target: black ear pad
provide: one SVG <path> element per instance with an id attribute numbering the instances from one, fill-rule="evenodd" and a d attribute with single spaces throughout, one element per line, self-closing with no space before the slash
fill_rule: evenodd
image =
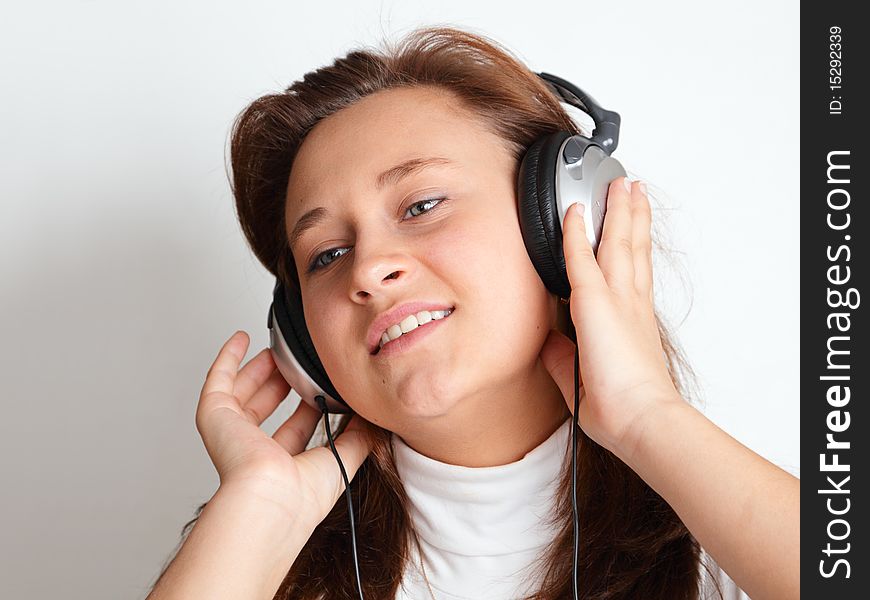
<path id="1" fill-rule="evenodd" d="M 349 407 L 342 397 L 338 394 L 330 380 L 315 349 L 305 322 L 301 298 L 298 292 L 289 290 L 283 283 L 279 283 L 273 298 L 275 315 L 288 347 L 300 364 L 309 375 L 321 388 L 336 400 Z"/>
<path id="2" fill-rule="evenodd" d="M 573 135 L 566 131 L 559 131 L 536 140 L 527 150 L 520 165 L 518 175 L 518 212 L 523 239 L 532 262 L 548 290 L 564 299 L 569 298 L 571 292 L 563 250 L 562 230 L 556 202 L 556 170 L 559 149 L 564 141 Z"/>

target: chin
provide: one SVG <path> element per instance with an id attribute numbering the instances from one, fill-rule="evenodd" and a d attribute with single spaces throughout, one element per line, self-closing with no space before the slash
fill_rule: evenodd
<path id="1" fill-rule="evenodd" d="M 400 410 L 403 417 L 413 419 L 422 419 L 435 418 L 447 415 L 454 404 L 445 402 L 441 399 L 430 398 L 418 399 L 402 400 Z"/>
<path id="2" fill-rule="evenodd" d="M 441 381 L 433 381 L 428 378 L 422 378 L 402 386 L 396 390 L 397 408 L 405 417 L 414 418 L 431 418 L 446 415 L 460 402 L 461 395 L 454 383 Z"/>

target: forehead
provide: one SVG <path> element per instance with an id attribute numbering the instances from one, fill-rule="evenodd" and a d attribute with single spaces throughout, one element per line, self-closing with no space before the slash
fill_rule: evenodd
<path id="1" fill-rule="evenodd" d="M 287 215 L 314 205 L 314 200 L 329 200 L 323 197 L 374 187 L 376 176 L 385 169 L 409 158 L 420 156 L 440 156 L 465 164 L 482 159 L 481 154 L 498 151 L 500 140 L 486 129 L 480 121 L 449 91 L 429 86 L 418 86 L 385 90 L 370 95 L 318 122 L 305 138 L 294 161 L 287 187 Z"/>

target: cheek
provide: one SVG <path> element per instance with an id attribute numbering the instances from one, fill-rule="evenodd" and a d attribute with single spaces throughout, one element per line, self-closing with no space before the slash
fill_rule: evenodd
<path id="1" fill-rule="evenodd" d="M 479 221 L 467 234 L 468 245 L 473 247 L 473 253 L 469 251 L 465 256 L 467 268 L 474 271 L 478 281 L 489 282 L 490 289 L 486 295 L 497 294 L 502 297 L 519 295 L 516 300 L 525 304 L 529 299 L 528 294 L 538 295 L 545 288 L 532 263 L 524 244 L 521 231 L 514 212 L 502 211 L 497 218 Z"/>
<path id="2" fill-rule="evenodd" d="M 443 233 L 437 242 L 430 246 L 429 258 L 434 269 L 448 278 L 451 291 L 457 295 L 457 300 L 476 312 L 477 328 L 482 327 L 482 321 L 491 324 L 486 328 L 499 336 L 520 336 L 527 340 L 535 331 L 542 330 L 545 336 L 555 313 L 553 299 L 534 267 L 525 247 L 515 211 L 498 211 L 497 218 L 486 218 L 482 214 L 478 218 L 466 219 L 461 226 L 453 227 Z M 505 328 L 504 323 L 515 323 L 514 327 Z"/>
<path id="3" fill-rule="evenodd" d="M 362 344 L 362 340 L 354 340 L 348 320 L 347 310 L 343 312 L 336 309 L 341 303 L 333 302 L 320 302 L 314 307 L 310 308 L 306 304 L 305 313 L 306 324 L 318 355 L 327 370 L 331 364 L 340 364 L 342 352 L 347 352 L 349 347 L 355 342 Z"/>

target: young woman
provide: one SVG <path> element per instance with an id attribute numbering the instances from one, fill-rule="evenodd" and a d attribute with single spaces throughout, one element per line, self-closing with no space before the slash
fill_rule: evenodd
<path id="1" fill-rule="evenodd" d="M 259 260 L 281 281 L 301 291 L 307 328 L 330 379 L 356 414 L 340 417 L 335 444 L 351 482 L 360 575 L 365 598 L 571 598 L 573 547 L 570 456 L 576 343 L 582 380 L 577 458 L 580 527 L 578 585 L 581 598 L 799 598 L 799 482 L 725 434 L 684 399 L 686 365 L 654 310 L 650 205 L 644 183 L 621 178 L 611 183 L 601 244 L 596 257 L 585 236 L 581 213 L 569 210 L 562 229 L 571 295 L 568 303 L 548 292 L 529 259 L 517 221 L 517 168 L 525 150 L 538 137 L 559 130 L 581 133 L 558 100 L 534 73 L 494 41 L 461 30 L 433 27 L 414 32 L 382 53 L 361 49 L 248 106 L 235 123 L 231 144 L 234 191 L 243 232 Z M 197 427 L 220 476 L 220 488 L 185 529 L 184 543 L 153 589 L 151 598 L 359 598 L 343 479 L 328 446 L 307 448 L 322 414 L 304 402 L 270 437 L 259 427 L 290 391 L 266 348 L 240 368 L 250 340 L 239 331 L 224 344 L 208 374 L 196 414 Z M 390 339 L 378 353 L 372 352 L 396 317 L 392 310 L 411 302 L 411 312 L 442 310 L 440 323 L 408 342 Z"/>

